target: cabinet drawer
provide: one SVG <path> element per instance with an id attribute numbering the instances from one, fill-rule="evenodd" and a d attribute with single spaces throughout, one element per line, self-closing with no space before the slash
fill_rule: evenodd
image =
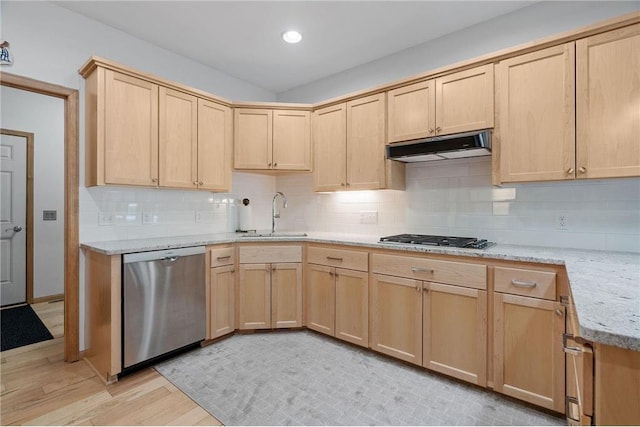
<path id="1" fill-rule="evenodd" d="M 214 248 L 210 250 L 211 257 L 210 260 L 210 264 L 211 268 L 216 267 L 228 265 L 233 265 L 235 262 L 235 251 L 233 247 L 225 247 L 223 248 Z"/>
<path id="2" fill-rule="evenodd" d="M 496 292 L 500 292 L 512 294 L 552 300 L 556 300 L 556 273 L 554 272 L 512 268 L 496 267 L 494 273 L 494 287 Z"/>
<path id="3" fill-rule="evenodd" d="M 315 247 L 312 246 L 308 248 L 307 257 L 307 261 L 310 263 L 337 267 L 354 270 L 364 271 L 368 271 L 368 253 L 364 252 L 338 249 Z"/>
<path id="4" fill-rule="evenodd" d="M 297 263 L 302 262 L 302 246 L 288 246 L 266 245 L 256 245 L 254 246 L 241 246 L 239 249 L 239 260 L 241 264 L 254 263 Z"/>
<path id="5" fill-rule="evenodd" d="M 372 271 L 375 273 L 441 283 L 457 285 L 484 290 L 487 288 L 486 271 L 486 265 L 472 264 L 428 259 L 424 258 L 409 257 L 390 255 L 372 254 Z"/>

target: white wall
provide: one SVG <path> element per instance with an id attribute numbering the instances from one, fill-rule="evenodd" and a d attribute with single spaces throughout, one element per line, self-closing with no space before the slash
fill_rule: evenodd
<path id="1" fill-rule="evenodd" d="M 311 83 L 278 94 L 278 101 L 313 103 L 391 82 L 496 51 L 591 24 L 628 13 L 640 9 L 640 0 L 628 1 L 543 1 L 530 6 L 442 37 L 433 41 L 416 46 Z M 427 17 L 424 25 L 428 25 Z"/>
<path id="2" fill-rule="evenodd" d="M 282 210 L 280 224 L 281 229 L 368 234 L 380 236 L 402 233 L 413 233 L 463 236 L 485 238 L 498 243 L 603 250 L 640 252 L 640 178 L 530 183 L 497 187 L 491 186 L 491 157 L 421 163 L 407 164 L 407 191 L 368 191 L 321 194 L 313 193 L 311 175 L 293 175 L 279 178 L 277 188 L 287 196 L 290 207 Z M 374 225 L 360 224 L 361 212 L 378 212 L 378 223 Z M 563 230 L 557 228 L 557 218 L 560 214 L 568 217 L 568 228 Z"/>
<path id="3" fill-rule="evenodd" d="M 34 133 L 34 230 L 28 230 L 34 233 L 34 260 L 33 273 L 34 297 L 36 298 L 64 293 L 63 261 L 64 247 L 64 159 L 64 101 L 61 99 L 1 86 L 0 91 L 1 106 L 0 111 L 0 127 L 7 129 Z M 57 221 L 43 221 L 42 210 L 57 210 Z"/>

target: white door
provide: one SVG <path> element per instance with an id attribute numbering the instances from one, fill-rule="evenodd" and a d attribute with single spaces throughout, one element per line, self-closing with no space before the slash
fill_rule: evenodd
<path id="1" fill-rule="evenodd" d="M 0 247 L 0 306 L 26 302 L 26 212 L 27 190 L 26 176 L 27 154 L 27 142 L 26 137 L 2 134 L 0 144 L 0 230 L 1 234 Z"/>

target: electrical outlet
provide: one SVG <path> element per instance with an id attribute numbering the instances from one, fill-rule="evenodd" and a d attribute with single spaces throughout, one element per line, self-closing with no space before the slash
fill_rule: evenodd
<path id="1" fill-rule="evenodd" d="M 556 218 L 556 228 L 562 230 L 568 230 L 569 228 L 569 218 L 567 214 L 558 214 Z"/>
<path id="2" fill-rule="evenodd" d="M 378 212 L 376 211 L 360 211 L 360 224 L 377 224 L 378 222 Z"/>
<path id="3" fill-rule="evenodd" d="M 112 212 L 100 212 L 99 217 L 99 225 L 113 225 L 114 221 L 114 216 Z"/>

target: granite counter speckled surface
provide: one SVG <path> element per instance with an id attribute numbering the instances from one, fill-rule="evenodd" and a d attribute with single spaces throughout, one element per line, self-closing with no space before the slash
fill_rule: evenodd
<path id="1" fill-rule="evenodd" d="M 566 267 L 580 326 L 580 335 L 587 340 L 633 350 L 640 351 L 640 254 L 632 253 L 612 252 L 506 245 L 497 245 L 485 250 L 481 250 L 379 243 L 376 236 L 353 235 L 332 233 L 311 233 L 306 237 L 245 237 L 239 233 L 223 233 L 219 234 L 84 243 L 80 247 L 109 255 L 192 246 L 242 242 L 308 242 L 329 243 L 368 248 L 384 248 L 408 252 L 429 253 L 561 265 Z"/>

